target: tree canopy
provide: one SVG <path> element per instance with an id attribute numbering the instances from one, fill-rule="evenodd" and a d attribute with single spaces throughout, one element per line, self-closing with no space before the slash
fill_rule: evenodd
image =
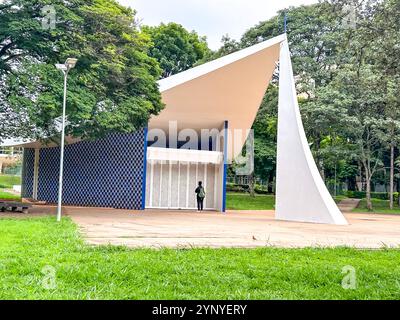
<path id="1" fill-rule="evenodd" d="M 200 37 L 195 31 L 189 32 L 182 26 L 176 23 L 163 24 L 163 23 L 158 26 L 153 27 L 145 26 L 141 29 L 147 34 L 148 34 L 152 42 L 152 45 L 149 49 L 149 55 L 154 58 L 159 62 L 162 69 L 162 78 L 165 78 L 177 73 L 184 71 L 193 67 L 198 62 L 204 58 L 209 52 L 209 51 L 205 37 Z"/>
<path id="2" fill-rule="evenodd" d="M 52 137 L 58 134 L 57 119 L 61 114 L 63 75 L 54 67 L 55 63 L 64 62 L 67 57 L 79 58 L 76 68 L 70 72 L 68 84 L 67 134 L 82 137 L 95 138 L 110 132 L 131 132 L 145 125 L 151 115 L 159 113 L 163 106 L 156 81 L 160 76 L 161 70 L 156 60 L 146 54 L 152 44 L 146 35 L 139 31 L 135 18 L 135 11 L 118 4 L 115 0 L 94 0 L 52 1 L 50 8 L 47 0 L 6 0 L 0 6 L 0 73 L 1 89 L 0 102 L 3 122 L 8 124 L 1 130 L 13 131 L 6 134 L 34 138 Z M 55 15 L 56 20 L 52 21 L 51 13 Z"/>
<path id="3" fill-rule="evenodd" d="M 278 15 L 251 28 L 244 34 L 239 42 L 226 37 L 221 47 L 213 56 L 220 56 L 263 41 L 282 33 L 285 11 L 288 17 L 288 35 L 301 111 L 308 139 L 317 164 L 326 183 L 336 188 L 339 182 L 347 182 L 348 188 L 366 190 L 369 195 L 375 182 L 386 184 L 390 175 L 392 192 L 397 160 L 399 141 L 400 108 L 398 91 L 400 74 L 398 61 L 400 46 L 400 3 L 396 0 L 380 0 L 359 1 L 331 0 L 308 6 L 292 7 L 278 13 Z M 270 181 L 270 174 L 274 175 L 276 139 L 272 124 L 276 123 L 277 89 L 277 79 L 275 76 L 269 89 L 266 94 L 254 125 L 255 135 L 255 171 L 258 178 Z M 397 174 L 398 190 L 400 187 L 400 174 Z M 390 174 L 385 173 L 390 166 Z"/>

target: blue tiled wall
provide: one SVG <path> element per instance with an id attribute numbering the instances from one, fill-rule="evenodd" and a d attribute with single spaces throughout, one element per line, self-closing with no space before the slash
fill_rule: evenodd
<path id="1" fill-rule="evenodd" d="M 33 196 L 33 186 L 34 170 L 34 166 L 35 150 L 33 149 L 28 149 L 28 148 L 24 150 L 24 154 L 22 168 L 22 197 L 25 198 L 32 198 Z"/>
<path id="2" fill-rule="evenodd" d="M 142 206 L 142 195 L 145 165 L 145 129 L 132 134 L 110 134 L 105 138 L 95 141 L 85 141 L 65 146 L 63 203 L 69 205 L 92 206 L 108 207 L 126 209 L 135 209 L 140 210 Z M 58 195 L 58 182 L 60 147 L 40 149 L 38 189 L 38 200 L 56 203 Z M 33 166 L 33 161 L 30 157 L 25 160 L 30 163 L 27 167 Z M 26 178 L 25 185 L 31 184 L 30 180 Z"/>

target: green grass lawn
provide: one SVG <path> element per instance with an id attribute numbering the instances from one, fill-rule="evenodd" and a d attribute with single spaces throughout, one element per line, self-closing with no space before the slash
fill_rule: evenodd
<path id="1" fill-rule="evenodd" d="M 44 218 L 0 219 L 0 299 L 400 299 L 400 250 L 356 250 L 347 248 L 329 249 L 279 249 L 275 248 L 253 249 L 164 249 L 158 250 L 103 246 L 95 247 L 85 245 L 75 226 L 67 217 L 60 224 L 56 223 L 53 217 Z M 350 265 L 356 269 L 357 289 L 344 289 L 341 285 L 343 277 L 342 268 Z"/>
<path id="2" fill-rule="evenodd" d="M 391 210 L 389 207 L 389 201 L 386 200 L 372 199 L 373 211 L 372 210 L 373 213 L 392 214 L 400 214 L 400 208 L 399 206 L 395 204 L 394 208 Z M 355 212 L 368 212 L 367 206 L 366 199 L 362 199 L 359 205 L 356 209 L 352 210 Z"/>
<path id="3" fill-rule="evenodd" d="M 227 193 L 227 208 L 231 210 L 274 210 L 275 200 L 275 196 L 271 195 L 256 195 L 256 197 L 252 197 L 248 194 L 236 193 Z"/>
<path id="4" fill-rule="evenodd" d="M 0 200 L 6 200 L 21 201 L 21 197 L 17 195 L 12 194 L 7 192 L 5 192 L 0 189 Z"/>
<path id="5" fill-rule="evenodd" d="M 5 175 L 0 175 L 0 200 L 7 200 L 20 201 L 21 197 L 8 192 L 2 189 L 12 189 L 14 185 L 20 185 L 21 183 L 21 179 L 19 176 Z"/>
<path id="6" fill-rule="evenodd" d="M 0 175 L 0 188 L 6 188 L 10 189 L 15 185 L 20 185 L 21 183 L 21 177 L 12 175 Z"/>
<path id="7" fill-rule="evenodd" d="M 258 195 L 254 198 L 248 194 L 240 193 L 227 193 L 227 208 L 231 210 L 274 210 L 275 202 L 275 195 Z M 337 203 L 347 198 L 344 196 L 338 196 L 334 198 Z"/>

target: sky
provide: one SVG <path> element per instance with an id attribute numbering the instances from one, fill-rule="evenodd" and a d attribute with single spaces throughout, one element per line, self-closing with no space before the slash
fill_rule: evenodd
<path id="1" fill-rule="evenodd" d="M 277 11 L 292 6 L 298 6 L 304 4 L 318 3 L 318 0 L 118 0 L 121 4 L 132 7 L 137 10 L 137 16 L 143 24 L 150 25 L 157 25 L 163 22 L 176 22 L 181 24 L 190 31 L 194 30 L 202 36 L 207 36 L 208 43 L 211 49 L 218 49 L 221 43 L 221 39 L 223 35 L 227 34 L 231 37 L 238 40 L 246 30 L 260 22 L 268 19 L 276 15 Z"/>

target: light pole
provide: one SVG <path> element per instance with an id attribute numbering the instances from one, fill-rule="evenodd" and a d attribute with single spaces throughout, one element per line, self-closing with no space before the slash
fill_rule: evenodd
<path id="1" fill-rule="evenodd" d="M 59 183 L 58 197 L 57 220 L 59 223 L 61 220 L 62 195 L 63 181 L 63 164 L 64 160 L 65 130 L 66 105 L 67 85 L 67 80 L 69 71 L 74 68 L 78 60 L 74 58 L 68 58 L 64 64 L 56 64 L 56 68 L 62 71 L 64 75 L 64 92 L 63 103 L 62 126 L 61 142 L 60 159 Z"/>

